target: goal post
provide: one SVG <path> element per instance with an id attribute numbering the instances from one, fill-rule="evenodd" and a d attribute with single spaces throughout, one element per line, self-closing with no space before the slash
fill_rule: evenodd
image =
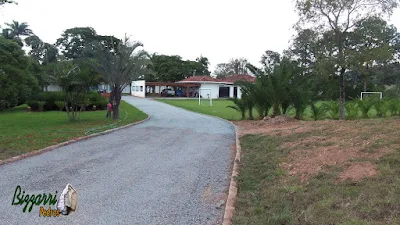
<path id="1" fill-rule="evenodd" d="M 201 101 L 202 91 L 210 91 L 206 94 L 208 94 L 208 98 L 210 99 L 210 106 L 212 106 L 212 99 L 211 92 L 211 88 L 199 88 L 199 92 L 198 96 L 199 100 L 198 98 L 199 105 L 201 105 Z"/>
<path id="2" fill-rule="evenodd" d="M 379 94 L 380 96 L 381 101 L 383 97 L 383 93 L 381 92 L 361 92 L 361 100 L 363 100 L 364 96 L 364 94 Z"/>

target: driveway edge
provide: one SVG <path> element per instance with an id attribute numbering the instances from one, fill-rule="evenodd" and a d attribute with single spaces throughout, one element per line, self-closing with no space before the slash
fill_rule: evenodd
<path id="1" fill-rule="evenodd" d="M 235 210 L 234 204 L 235 204 L 237 196 L 237 183 L 235 179 L 239 174 L 239 166 L 241 155 L 241 149 L 239 135 L 239 128 L 232 122 L 228 120 L 219 117 L 206 114 L 192 111 L 187 109 L 172 105 L 169 104 L 164 102 L 158 101 L 155 99 L 151 99 L 151 100 L 159 102 L 174 107 L 188 111 L 194 113 L 215 118 L 229 123 L 234 127 L 235 131 L 236 152 L 234 162 L 232 169 L 231 181 L 230 182 L 228 196 L 226 201 L 224 214 L 223 221 L 222 225 L 231 225 L 233 217 Z"/>
<path id="2" fill-rule="evenodd" d="M 150 114 L 146 119 L 134 123 L 128 124 L 123 126 L 108 130 L 98 133 L 85 136 L 72 139 L 58 144 L 46 147 L 42 149 L 37 150 L 27 153 L 13 157 L 9 159 L 4 160 L 0 160 L 0 166 L 11 163 L 30 157 L 38 155 L 43 153 L 48 152 L 63 146 L 69 145 L 73 143 L 89 139 L 95 137 L 103 135 L 116 131 L 136 125 L 143 123 L 149 120 L 151 118 Z"/>

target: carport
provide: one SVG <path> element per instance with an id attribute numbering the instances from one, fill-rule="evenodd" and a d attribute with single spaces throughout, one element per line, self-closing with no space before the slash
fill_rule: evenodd
<path id="1" fill-rule="evenodd" d="M 150 93 L 150 96 L 161 96 L 162 87 L 166 87 L 165 88 L 169 87 L 173 87 L 176 92 L 177 88 L 180 88 L 182 92 L 186 93 L 185 95 L 186 97 L 190 97 L 190 89 L 193 88 L 198 88 L 202 85 L 198 84 L 192 83 L 180 83 L 162 82 L 146 82 L 146 92 L 149 93 Z M 156 91 L 156 87 L 158 87 L 158 91 Z M 149 88 L 149 91 L 147 92 L 147 88 Z"/>

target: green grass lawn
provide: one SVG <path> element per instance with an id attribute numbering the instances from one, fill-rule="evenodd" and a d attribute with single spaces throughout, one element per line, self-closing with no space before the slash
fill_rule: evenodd
<path id="1" fill-rule="evenodd" d="M 179 107 L 192 111 L 206 114 L 219 117 L 224 119 L 231 120 L 241 120 L 241 114 L 235 110 L 231 108 L 227 108 L 227 106 L 232 106 L 234 105 L 232 101 L 228 100 L 221 99 L 217 99 L 212 101 L 212 107 L 209 100 L 201 100 L 201 105 L 198 104 L 198 100 L 196 99 L 155 99 L 158 101 L 173 105 Z M 256 116 L 258 115 L 254 109 L 253 116 Z"/>
<path id="2" fill-rule="evenodd" d="M 241 138 L 242 152 L 238 182 L 238 197 L 235 205 L 236 211 L 233 224 L 261 224 L 265 225 L 314 224 L 369 225 L 400 224 L 400 135 L 398 119 L 375 119 L 371 120 L 343 121 L 333 121 L 303 122 L 296 125 L 299 129 L 288 126 L 281 130 L 277 127 L 273 132 L 247 135 Z M 371 177 L 368 175 L 371 170 L 377 173 Z M 305 173 L 308 178 L 304 180 L 300 179 Z M 361 179 L 353 180 L 354 176 Z M 361 174 L 367 176 L 362 179 Z M 297 171 L 293 176 L 292 171 Z"/>
<path id="3" fill-rule="evenodd" d="M 118 122 L 106 118 L 106 111 L 90 111 L 81 113 L 79 121 L 73 122 L 68 120 L 66 112 L 59 112 L 55 111 L 47 112 L 26 112 L 26 104 L 0 113 L 0 160 L 2 160 L 18 155 L 59 143 L 78 137 L 84 136 L 131 123 L 147 118 L 146 114 L 126 102 L 121 101 L 120 110 L 120 119 Z"/>

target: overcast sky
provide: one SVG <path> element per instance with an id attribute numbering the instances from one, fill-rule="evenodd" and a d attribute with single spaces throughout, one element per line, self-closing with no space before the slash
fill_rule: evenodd
<path id="1" fill-rule="evenodd" d="M 217 63 L 227 62 L 231 58 L 242 57 L 246 58 L 252 63 L 257 64 L 261 56 L 266 49 L 281 52 L 288 47 L 288 43 L 294 33 L 292 27 L 297 20 L 293 0 L 152 0 L 17 0 L 18 5 L 7 5 L 0 9 L 0 24 L 14 20 L 21 22 L 27 22 L 36 35 L 46 42 L 53 43 L 59 38 L 64 30 L 70 28 L 88 26 L 93 27 L 100 35 L 112 35 L 122 38 L 125 33 L 131 35 L 133 39 L 141 41 L 147 51 L 171 55 L 175 54 L 191 60 L 201 55 L 206 56 L 210 60 L 212 73 Z M 395 25 L 400 29 L 400 10 L 396 10 L 391 21 Z"/>

